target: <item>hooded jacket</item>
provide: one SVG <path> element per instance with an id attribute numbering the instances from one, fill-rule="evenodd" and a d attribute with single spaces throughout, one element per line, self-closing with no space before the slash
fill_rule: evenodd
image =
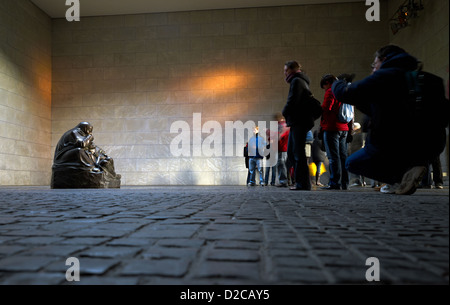
<path id="1" fill-rule="evenodd" d="M 333 94 L 341 102 L 351 104 L 370 117 L 370 128 L 367 140 L 365 145 L 371 145 L 379 149 L 389 148 L 390 152 L 398 151 L 399 148 L 407 149 L 412 147 L 411 143 L 417 143 L 418 139 L 412 130 L 415 125 L 420 127 L 420 122 L 413 122 L 405 115 L 408 108 L 408 88 L 405 76 L 406 71 L 416 70 L 418 66 L 418 60 L 407 53 L 395 53 L 387 55 L 379 70 L 371 75 L 360 81 L 349 84 L 343 80 L 335 82 L 332 87 Z"/>
<path id="2" fill-rule="evenodd" d="M 302 72 L 297 72 L 290 80 L 290 88 L 286 104 L 283 109 L 282 113 L 285 118 L 288 127 L 296 126 L 300 126 L 305 127 L 306 130 L 310 130 L 314 125 L 314 119 L 306 114 L 305 111 L 304 102 L 305 90 L 309 91 L 310 80 L 308 76 Z"/>

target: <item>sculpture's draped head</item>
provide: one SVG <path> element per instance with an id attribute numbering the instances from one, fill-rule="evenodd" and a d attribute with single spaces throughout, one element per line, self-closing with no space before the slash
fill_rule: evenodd
<path id="1" fill-rule="evenodd" d="M 86 135 L 92 134 L 93 130 L 93 126 L 88 122 L 82 122 L 78 124 L 77 127 L 78 128 L 86 134 L 88 134 Z"/>

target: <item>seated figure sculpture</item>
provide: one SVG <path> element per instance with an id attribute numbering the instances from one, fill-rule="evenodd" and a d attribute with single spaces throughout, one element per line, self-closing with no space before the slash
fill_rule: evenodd
<path id="1" fill-rule="evenodd" d="M 94 144 L 93 127 L 89 122 L 81 122 L 74 128 L 64 133 L 60 139 L 56 146 L 52 169 L 51 188 L 120 188 L 120 183 L 121 175 L 116 174 L 115 172 L 113 159 L 107 155 L 105 151 Z"/>

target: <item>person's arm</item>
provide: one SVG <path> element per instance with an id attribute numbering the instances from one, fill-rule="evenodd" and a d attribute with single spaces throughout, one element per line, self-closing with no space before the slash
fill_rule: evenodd
<path id="1" fill-rule="evenodd" d="M 370 104 L 376 94 L 376 88 L 373 83 L 372 85 L 372 81 L 369 77 L 361 81 L 349 84 L 344 80 L 339 80 L 333 83 L 332 87 L 332 91 L 337 100 L 343 103 L 354 105 L 358 109 L 365 114 L 371 116 L 371 111 Z"/>
<path id="2" fill-rule="evenodd" d="M 331 111 L 333 106 L 334 97 L 331 91 L 330 90 L 326 90 L 328 91 L 325 91 L 324 100 L 322 104 L 322 108 L 324 112 L 327 111 Z"/>
<path id="3" fill-rule="evenodd" d="M 300 78 L 296 76 L 292 81 L 290 85 L 290 88 L 286 104 L 283 109 L 282 113 L 284 117 L 289 117 L 295 110 L 298 106 L 297 104 L 300 100 L 300 96 L 301 97 L 303 93 L 304 87 Z"/>

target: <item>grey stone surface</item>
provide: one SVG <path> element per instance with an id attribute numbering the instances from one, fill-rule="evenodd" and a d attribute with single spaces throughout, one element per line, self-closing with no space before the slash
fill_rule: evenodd
<path id="1" fill-rule="evenodd" d="M 442 190 L 421 189 L 411 196 L 385 195 L 368 188 L 339 191 L 314 190 L 310 192 L 292 192 L 285 188 L 267 187 L 249 188 L 241 186 L 209 187 L 123 187 L 119 189 L 94 189 L 54 190 L 44 187 L 0 187 L 0 284 L 119 284 L 366 284 L 367 257 L 379 258 L 381 284 L 449 284 L 449 187 Z M 80 282 L 66 282 L 67 257 L 77 257 L 80 263 Z"/>

